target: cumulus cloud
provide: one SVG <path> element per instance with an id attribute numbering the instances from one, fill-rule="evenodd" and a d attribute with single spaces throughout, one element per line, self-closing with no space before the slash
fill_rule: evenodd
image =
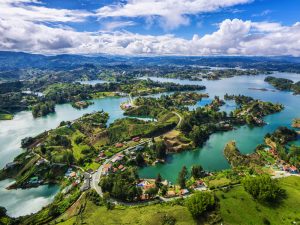
<path id="1" fill-rule="evenodd" d="M 235 19 L 231 20 L 227 19 L 220 23 L 218 30 L 210 34 L 202 36 L 196 35 L 191 39 L 178 38 L 173 35 L 144 35 L 132 33 L 124 31 L 100 32 L 80 32 L 62 27 L 49 27 L 44 24 L 37 24 L 30 21 L 26 21 L 15 19 L 13 20 L 0 18 L 0 50 L 6 50 L 21 51 L 51 54 L 69 53 L 74 54 L 97 54 L 101 53 L 125 55 L 232 55 L 289 55 L 300 56 L 300 23 L 296 23 L 291 26 L 282 26 L 278 24 L 263 22 L 254 22 Z"/>
<path id="2" fill-rule="evenodd" d="M 97 10 L 97 14 L 100 18 L 113 17 L 141 17 L 158 16 L 162 18 L 161 23 L 165 29 L 172 29 L 177 27 L 181 25 L 185 25 L 189 24 L 189 19 L 187 15 L 193 15 L 201 13 L 213 12 L 224 8 L 247 3 L 252 2 L 252 0 L 186 0 L 182 1 L 174 0 L 129 0 L 123 4 L 119 4 L 115 5 L 105 6 Z"/>

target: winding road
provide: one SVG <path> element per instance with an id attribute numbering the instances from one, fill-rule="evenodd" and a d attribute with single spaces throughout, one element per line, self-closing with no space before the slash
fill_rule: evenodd
<path id="1" fill-rule="evenodd" d="M 103 194 L 101 187 L 98 185 L 101 179 L 102 172 L 103 168 L 103 165 L 108 164 L 116 155 L 116 154 L 111 157 L 105 160 L 104 164 L 103 162 L 102 164 L 92 176 L 91 179 L 91 188 L 95 190 L 102 198 Z M 131 147 L 129 147 L 117 153 L 117 154 L 125 152 L 128 152 L 136 148 L 136 147 L 144 145 L 146 143 L 152 142 L 151 141 L 151 139 L 142 142 L 135 146 Z M 174 111 L 172 112 L 179 117 L 179 121 L 175 128 L 174 129 L 180 126 L 182 121 L 182 119 L 181 115 Z M 167 133 L 171 131 L 166 132 Z"/>

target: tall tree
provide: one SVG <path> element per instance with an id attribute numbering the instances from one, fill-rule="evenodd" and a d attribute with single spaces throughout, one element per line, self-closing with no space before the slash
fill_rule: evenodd
<path id="1" fill-rule="evenodd" d="M 204 172 L 202 166 L 200 165 L 193 165 L 191 171 L 191 176 L 192 176 L 196 179 L 200 178 L 204 176 Z"/>
<path id="2" fill-rule="evenodd" d="M 178 182 L 181 188 L 185 188 L 186 186 L 186 181 L 188 176 L 188 172 L 186 166 L 183 166 L 181 171 L 179 173 L 178 178 Z"/>

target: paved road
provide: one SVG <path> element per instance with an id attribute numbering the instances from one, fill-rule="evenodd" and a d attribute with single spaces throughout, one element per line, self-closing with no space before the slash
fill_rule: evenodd
<path id="1" fill-rule="evenodd" d="M 92 176 L 91 181 L 91 188 L 93 188 L 102 198 L 103 194 L 103 193 L 100 186 L 98 185 L 101 178 L 103 166 L 104 165 L 110 162 L 116 155 L 113 155 L 113 156 L 105 160 L 104 164 L 103 162 L 102 164 Z M 126 152 L 127 153 L 132 150 L 139 146 L 146 144 L 144 143 L 148 143 L 152 140 L 147 140 L 149 141 L 144 141 L 133 147 L 129 147 L 119 152 L 120 153 Z M 182 121 L 182 119 L 181 115 L 174 111 L 173 113 L 179 117 L 179 121 L 176 127 L 179 127 Z"/>

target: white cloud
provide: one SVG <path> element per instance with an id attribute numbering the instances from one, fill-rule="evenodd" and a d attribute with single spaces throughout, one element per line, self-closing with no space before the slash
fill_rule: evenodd
<path id="1" fill-rule="evenodd" d="M 17 19 L 36 22 L 81 22 L 85 20 L 87 16 L 92 16 L 92 13 L 80 10 L 76 10 L 58 9 L 44 7 L 40 1 L 34 0 L 0 0 L 0 18 L 5 19 Z"/>
<path id="2" fill-rule="evenodd" d="M 104 30 L 109 31 L 115 30 L 115 29 L 119 28 L 133 26 L 137 24 L 133 21 L 110 21 L 112 22 L 107 22 L 103 24 Z"/>
<path id="3" fill-rule="evenodd" d="M 290 26 L 282 26 L 275 23 L 243 21 L 238 19 L 230 20 L 224 20 L 219 26 L 218 30 L 212 33 L 201 37 L 196 33 L 192 39 L 179 38 L 172 35 L 144 35 L 127 32 L 79 32 L 68 28 L 60 27 L 49 27 L 44 24 L 37 24 L 30 21 L 24 21 L 16 19 L 0 19 L 0 50 L 6 50 L 21 51 L 50 54 L 70 53 L 75 54 L 96 54 L 101 53 L 125 55 L 289 55 L 300 56 L 300 22 Z"/>
<path id="4" fill-rule="evenodd" d="M 97 10 L 97 14 L 100 18 L 113 17 L 141 17 L 158 16 L 162 18 L 162 24 L 164 28 L 168 29 L 172 29 L 177 27 L 181 25 L 185 25 L 189 24 L 189 20 L 187 15 L 193 15 L 201 13 L 213 12 L 224 8 L 247 3 L 254 1 L 252 0 L 179 0 L 128 0 L 125 4 L 121 4 L 115 5 L 105 6 Z"/>

